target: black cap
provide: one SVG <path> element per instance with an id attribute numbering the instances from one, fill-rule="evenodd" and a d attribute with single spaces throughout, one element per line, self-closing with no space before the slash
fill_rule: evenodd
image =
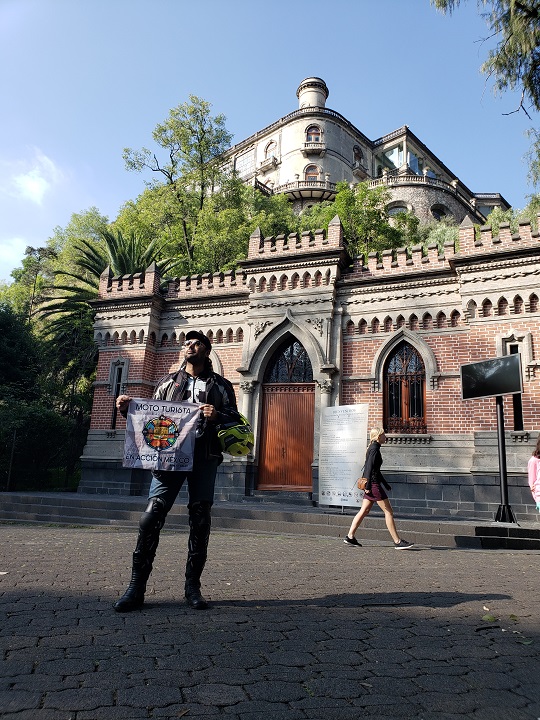
<path id="1" fill-rule="evenodd" d="M 211 343 L 208 337 L 202 333 L 198 331 L 193 330 L 186 333 L 186 340 L 192 340 L 190 339 L 198 340 L 206 347 L 208 351 L 211 351 L 212 347 Z"/>

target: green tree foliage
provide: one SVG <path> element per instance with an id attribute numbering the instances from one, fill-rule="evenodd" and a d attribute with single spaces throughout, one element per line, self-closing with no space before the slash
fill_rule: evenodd
<path id="1" fill-rule="evenodd" d="M 211 104 L 191 94 L 189 103 L 184 103 L 171 110 L 167 119 L 157 125 L 153 133 L 153 140 L 164 152 L 164 160 L 159 159 L 157 154 L 146 148 L 138 151 L 128 148 L 124 149 L 124 159 L 127 169 L 139 172 L 150 169 L 159 179 L 158 185 L 164 184 L 174 201 L 183 247 L 188 264 L 193 264 L 195 257 L 195 235 L 199 214 L 205 203 L 226 181 L 228 173 L 221 156 L 231 143 L 232 136 L 226 129 L 224 115 L 211 116 Z M 157 186 L 155 181 L 150 186 Z"/>
<path id="2" fill-rule="evenodd" d="M 402 242 L 402 235 L 390 224 L 386 207 L 391 197 L 389 189 L 385 186 L 370 188 L 368 182 L 362 182 L 352 187 L 346 181 L 337 184 L 335 201 L 328 203 L 323 203 L 310 209 L 303 214 L 301 220 L 302 229 L 327 228 L 329 222 L 335 215 L 339 216 L 344 228 L 344 234 L 351 255 L 362 254 L 367 256 L 370 252 L 399 247 Z"/>
<path id="3" fill-rule="evenodd" d="M 54 228 L 53 235 L 47 242 L 47 247 L 55 251 L 57 257 L 57 261 L 53 269 L 62 269 L 69 272 L 77 266 L 79 254 L 79 243 L 86 242 L 98 245 L 101 241 L 101 233 L 109 228 L 109 220 L 107 216 L 102 215 L 96 207 L 90 207 L 89 209 L 73 214 L 65 228 L 58 226 Z"/>
<path id="4" fill-rule="evenodd" d="M 501 223 L 509 223 L 511 232 L 515 234 L 518 230 L 518 224 L 520 211 L 511 209 L 505 210 L 504 210 L 496 206 L 488 216 L 486 220 L 486 224 L 491 226 L 494 235 L 498 235 Z"/>
<path id="5" fill-rule="evenodd" d="M 12 271 L 11 276 L 15 281 L 11 289 L 6 291 L 3 299 L 7 302 L 18 312 L 25 315 L 30 321 L 36 306 L 42 301 L 47 283 L 51 281 L 53 274 L 54 261 L 56 257 L 55 251 L 48 246 L 35 248 L 30 246 L 25 249 L 25 255 L 22 262 L 22 267 Z"/>
<path id="6" fill-rule="evenodd" d="M 59 391 L 58 380 L 64 388 L 62 408 L 70 415 L 89 412 L 88 396 L 90 387 L 90 377 L 95 367 L 97 352 L 93 339 L 93 308 L 89 302 L 97 297 L 100 276 L 108 266 L 114 276 L 143 272 L 154 261 L 164 273 L 175 266 L 174 259 L 163 257 L 159 243 L 154 240 L 148 242 L 132 233 L 126 237 L 120 233 L 102 229 L 96 238 L 78 237 L 70 245 L 75 257 L 67 268 L 57 267 L 55 283 L 49 289 L 50 295 L 39 307 L 37 312 L 43 336 L 55 350 L 52 365 L 55 371 L 50 383 Z"/>
<path id="7" fill-rule="evenodd" d="M 0 488 L 5 489 L 47 488 L 52 483 L 63 487 L 71 482 L 82 450 L 87 426 L 77 418 L 69 417 L 47 393 L 49 365 L 46 345 L 34 335 L 26 317 L 17 315 L 7 304 L 0 304 L 0 332 L 4 341 L 0 344 L 0 456 Z"/>
<path id="8" fill-rule="evenodd" d="M 0 306 L 0 335 L 2 339 L 0 346 L 0 400 L 5 400 L 10 398 L 21 399 L 26 397 L 30 399 L 36 397 L 36 389 L 28 382 L 28 378 L 33 380 L 40 371 L 41 363 L 41 353 L 39 345 L 34 339 L 29 324 L 10 307 L 3 302 Z"/>
<path id="9" fill-rule="evenodd" d="M 531 224 L 534 231 L 537 231 L 539 226 L 538 223 L 538 217 L 540 214 L 540 195 L 538 194 L 530 196 L 528 204 L 522 213 L 523 219 L 528 220 Z"/>
<path id="10" fill-rule="evenodd" d="M 113 227 L 136 232 L 142 237 L 158 237 L 166 254 L 175 257 L 177 261 L 174 271 L 179 275 L 186 275 L 227 270 L 236 267 L 239 261 L 246 257 L 249 237 L 258 226 L 266 236 L 295 231 L 300 219 L 293 213 L 292 206 L 283 195 L 267 196 L 250 186 L 246 186 L 237 178 L 233 176 L 222 179 L 223 183 L 219 190 L 208 196 L 197 216 L 197 221 L 193 226 L 192 242 L 193 252 L 189 259 L 183 250 L 182 232 L 182 219 L 168 189 L 162 185 L 147 189 L 139 198 L 124 205 Z"/>
<path id="11" fill-rule="evenodd" d="M 419 218 L 412 213 L 408 211 L 406 212 L 400 212 L 393 216 L 391 224 L 395 231 L 398 233 L 401 240 L 400 244 L 405 247 L 412 247 L 423 241 L 420 234 L 420 223 Z"/>
<path id="12" fill-rule="evenodd" d="M 450 217 L 443 217 L 440 221 L 434 220 L 424 225 L 418 227 L 417 235 L 419 244 L 426 248 L 432 245 L 436 245 L 440 253 L 443 253 L 447 243 L 452 243 L 456 248 L 459 240 L 459 229 L 454 219 Z"/>
<path id="13" fill-rule="evenodd" d="M 487 217 L 486 224 L 490 226 L 494 235 L 499 234 L 501 224 L 508 223 L 510 227 L 510 232 L 513 234 L 519 233 L 519 226 L 520 222 L 528 222 L 535 232 L 538 228 L 538 215 L 540 211 L 540 195 L 532 195 L 528 204 L 524 209 L 511 208 L 507 210 L 503 210 L 497 206 Z M 480 229 L 478 226 L 477 230 L 479 234 Z"/>
<path id="14" fill-rule="evenodd" d="M 540 2 L 536 0 L 478 0 L 478 6 L 488 9 L 485 15 L 491 37 L 497 37 L 496 47 L 490 51 L 486 60 L 482 66 L 482 71 L 489 77 L 494 79 L 495 91 L 518 90 L 521 94 L 520 106 L 515 110 L 522 110 L 530 118 L 530 110 L 540 111 Z M 529 155 L 530 178 L 536 184 L 540 182 L 540 136 L 537 128 L 532 128 L 529 133 L 533 140 Z M 431 4 L 444 12 L 450 13 L 461 4 L 461 0 L 431 0 Z"/>

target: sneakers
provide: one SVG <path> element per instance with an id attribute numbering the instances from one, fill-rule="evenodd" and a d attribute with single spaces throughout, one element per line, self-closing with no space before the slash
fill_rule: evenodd
<path id="1" fill-rule="evenodd" d="M 396 550 L 404 550 L 409 549 L 413 547 L 413 543 L 408 542 L 404 540 L 400 540 L 398 543 L 394 543 L 394 546 Z"/>
<path id="2" fill-rule="evenodd" d="M 362 547 L 362 546 L 357 540 L 355 537 L 351 538 L 347 535 L 344 540 L 344 544 L 356 547 Z"/>

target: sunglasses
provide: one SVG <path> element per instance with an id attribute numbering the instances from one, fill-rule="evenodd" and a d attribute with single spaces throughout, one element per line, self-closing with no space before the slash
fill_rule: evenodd
<path id="1" fill-rule="evenodd" d="M 183 347 L 186 348 L 192 347 L 197 348 L 204 344 L 199 340 L 188 340 L 183 343 Z"/>

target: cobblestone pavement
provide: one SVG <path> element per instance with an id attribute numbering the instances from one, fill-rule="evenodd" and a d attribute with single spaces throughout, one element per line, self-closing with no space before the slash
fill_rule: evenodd
<path id="1" fill-rule="evenodd" d="M 182 577 L 187 535 L 164 531 L 145 607 L 136 613 L 116 614 L 110 606 L 127 585 L 134 533 L 95 529 L 0 525 L 0 598 L 2 613 L 0 632 L 0 717 L 4 720 L 121 720 L 145 718 L 226 718 L 230 720 L 356 720 L 360 718 L 442 720 L 537 720 L 540 716 L 539 552 L 469 551 L 420 547 L 398 553 L 388 544 L 365 544 L 363 548 L 346 547 L 340 539 L 260 535 L 214 532 L 202 587 L 213 608 L 206 612 L 194 612 L 182 603 Z"/>

